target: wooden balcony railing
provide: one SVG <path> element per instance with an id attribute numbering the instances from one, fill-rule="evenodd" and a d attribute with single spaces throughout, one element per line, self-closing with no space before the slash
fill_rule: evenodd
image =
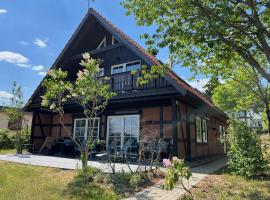
<path id="1" fill-rule="evenodd" d="M 125 91 L 142 90 L 150 89 L 161 88 L 169 87 L 169 83 L 163 78 L 165 77 L 159 77 L 148 82 L 147 84 L 141 85 L 137 82 L 138 78 L 140 75 L 140 73 L 132 74 L 129 72 L 122 72 L 124 73 L 113 74 L 109 76 L 109 82 L 111 86 L 112 91 L 117 92 Z"/>

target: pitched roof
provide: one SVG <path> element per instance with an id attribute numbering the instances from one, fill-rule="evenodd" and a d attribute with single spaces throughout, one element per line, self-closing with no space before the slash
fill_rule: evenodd
<path id="1" fill-rule="evenodd" d="M 135 41 L 118 28 L 112 24 L 112 23 L 102 16 L 102 15 L 92 8 L 88 11 L 91 13 L 96 16 L 99 20 L 101 20 L 109 26 L 111 30 L 113 30 L 118 33 L 121 37 L 127 41 L 142 54 L 150 61 L 152 65 L 159 65 L 161 64 L 157 58 L 148 52 Z M 196 96 L 204 102 L 210 106 L 216 109 L 218 109 L 208 98 L 204 96 L 201 92 L 194 88 L 181 78 L 177 75 L 171 70 L 167 70 L 167 75 L 175 81 L 182 87 L 188 91 L 192 94 Z"/>
<path id="2" fill-rule="evenodd" d="M 157 58 L 148 52 L 135 41 L 130 37 L 114 25 L 108 20 L 95 10 L 91 7 L 88 12 L 74 33 L 56 60 L 51 68 L 54 68 L 58 63 L 63 54 L 64 54 L 71 44 L 71 43 L 76 37 L 80 29 L 86 21 L 90 15 L 91 15 L 95 16 L 100 23 L 119 40 L 120 40 L 125 44 L 132 49 L 149 64 L 152 65 L 159 65 L 161 64 Z M 177 75 L 171 70 L 169 69 L 166 74 L 165 76 L 171 80 L 170 82 L 174 81 L 173 85 L 179 87 L 179 86 L 195 96 L 208 105 L 218 111 L 224 113 L 216 107 L 208 98 L 204 96 L 201 92 L 194 88 Z M 29 102 L 30 102 L 37 92 L 41 85 L 42 84 L 40 84 L 33 94 L 29 100 Z"/>

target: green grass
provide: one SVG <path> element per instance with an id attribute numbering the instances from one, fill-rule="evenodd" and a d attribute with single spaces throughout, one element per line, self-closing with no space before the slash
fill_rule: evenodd
<path id="1" fill-rule="evenodd" d="M 74 171 L 72 171 L 41 167 L 30 166 L 4 162 L 0 162 L 0 200 L 22 200 L 20 199 L 28 200 L 32 200 L 36 199 L 43 200 L 52 200 L 71 199 L 62 193 L 66 189 L 66 185 L 73 179 L 74 175 Z"/>
<path id="2" fill-rule="evenodd" d="M 0 149 L 0 155 L 3 154 L 12 154 L 16 153 L 16 150 L 14 149 L 8 149 L 6 150 Z"/>
<path id="3" fill-rule="evenodd" d="M 244 199 L 249 200 L 265 200 L 270 199 L 270 175 L 254 179 L 248 179 L 238 176 L 229 174 L 225 171 L 222 171 L 210 176 L 198 184 L 198 186 L 191 190 L 194 196 L 194 199 L 208 199 L 225 200 L 223 199 L 230 200 L 240 200 Z M 183 200 L 189 198 L 182 198 Z"/>

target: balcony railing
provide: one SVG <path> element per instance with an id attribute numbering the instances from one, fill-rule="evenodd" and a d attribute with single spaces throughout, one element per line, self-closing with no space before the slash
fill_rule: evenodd
<path id="1" fill-rule="evenodd" d="M 122 72 L 124 73 L 113 74 L 109 76 L 109 83 L 111 86 L 112 91 L 116 92 L 127 91 L 142 90 L 160 88 L 164 88 L 169 87 L 170 84 L 163 78 L 165 77 L 159 77 L 155 79 L 149 81 L 147 84 L 141 85 L 137 82 L 138 78 L 140 75 L 140 73 L 132 74 L 129 72 Z"/>

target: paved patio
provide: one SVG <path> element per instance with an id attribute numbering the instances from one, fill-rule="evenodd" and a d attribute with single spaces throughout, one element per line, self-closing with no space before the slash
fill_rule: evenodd
<path id="1" fill-rule="evenodd" d="M 49 167 L 74 170 L 72 169 L 80 169 L 81 167 L 81 162 L 79 159 L 65 158 L 49 156 L 26 154 L 18 155 L 20 154 L 7 154 L 5 155 L 0 155 L 0 160 L 5 161 L 23 164 L 25 164 L 37 166 Z M 112 172 L 110 165 L 108 163 L 96 161 L 88 161 L 88 165 L 99 169 L 103 171 L 103 172 L 110 173 Z M 115 167 L 115 171 L 118 172 L 130 172 L 130 170 L 126 164 L 120 163 L 116 163 Z M 130 168 L 135 172 L 138 167 L 138 165 L 132 164 L 131 163 Z"/>

